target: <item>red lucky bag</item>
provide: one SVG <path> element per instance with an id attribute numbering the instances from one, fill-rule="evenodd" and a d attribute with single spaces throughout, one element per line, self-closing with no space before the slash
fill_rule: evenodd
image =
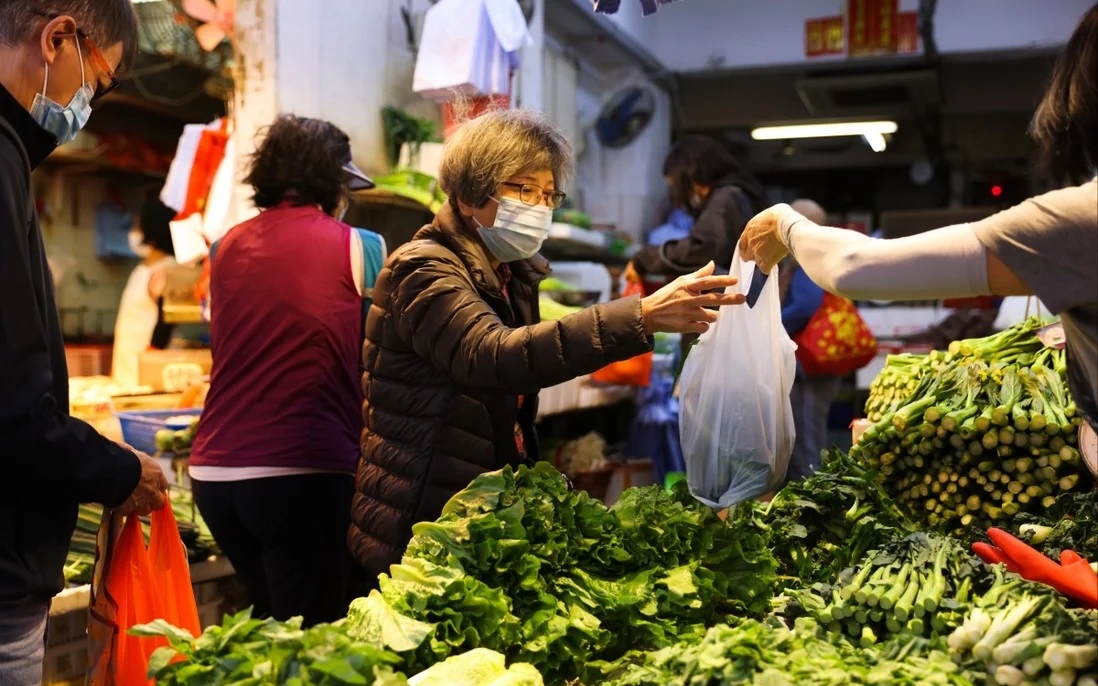
<path id="1" fill-rule="evenodd" d="M 166 639 L 131 636 L 128 632 L 135 626 L 162 619 L 197 636 L 201 633 L 186 551 L 179 534 L 170 503 L 152 514 L 150 542 L 146 550 L 140 520 L 136 515 L 129 517 L 113 545 L 106 546 L 107 554 L 101 558 L 106 572 L 96 579 L 96 591 L 91 610 L 90 633 L 95 651 L 87 683 L 97 686 L 128 686 L 152 683 L 147 677 L 149 658 L 156 649 L 167 644 Z M 101 532 L 101 542 L 117 529 L 117 522 L 109 522 L 113 517 L 105 514 Z"/>
<path id="2" fill-rule="evenodd" d="M 822 303 L 803 331 L 792 337 L 797 346 L 796 357 L 804 372 L 809 375 L 843 376 L 865 366 L 876 356 L 878 347 L 876 339 L 858 313 L 853 303 L 848 299 L 826 292 Z"/>
<path id="3" fill-rule="evenodd" d="M 650 385 L 653 365 L 653 353 L 648 352 L 629 359 L 613 363 L 591 374 L 591 380 L 600 384 L 646 387 Z M 623 289 L 622 298 L 636 295 L 644 296 L 644 287 L 638 283 L 630 283 Z"/>

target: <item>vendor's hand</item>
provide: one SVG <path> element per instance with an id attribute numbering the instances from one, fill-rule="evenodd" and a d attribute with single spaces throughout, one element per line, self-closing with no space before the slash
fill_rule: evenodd
<path id="1" fill-rule="evenodd" d="M 663 332 L 670 333 L 704 333 L 717 318 L 718 312 L 707 308 L 741 304 L 745 302 L 745 295 L 738 293 L 727 294 L 720 291 L 739 282 L 734 276 L 713 276 L 715 265 L 711 262 L 706 266 L 691 274 L 680 276 L 651 295 L 641 299 L 643 325 L 647 333 Z"/>
<path id="2" fill-rule="evenodd" d="M 783 223 L 787 226 L 804 218 L 787 204 L 778 204 L 759 213 L 747 223 L 739 242 L 739 255 L 745 261 L 754 261 L 762 272 L 768 274 L 790 251 L 783 241 Z"/>
<path id="3" fill-rule="evenodd" d="M 630 261 L 625 268 L 622 275 L 626 283 L 631 284 L 641 284 L 642 280 L 633 263 Z"/>
<path id="4" fill-rule="evenodd" d="M 142 516 L 150 514 L 152 511 L 161 509 L 166 503 L 166 492 L 168 488 L 168 481 L 159 463 L 154 459 L 145 454 L 126 446 L 133 451 L 140 463 L 141 469 L 141 474 L 135 490 L 123 504 L 116 508 L 117 513 L 124 516 L 135 514 Z"/>

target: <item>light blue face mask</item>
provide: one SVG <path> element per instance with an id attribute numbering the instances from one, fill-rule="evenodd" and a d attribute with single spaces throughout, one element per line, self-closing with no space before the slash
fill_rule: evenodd
<path id="1" fill-rule="evenodd" d="M 42 92 L 36 95 L 29 112 L 31 117 L 45 130 L 55 136 L 60 144 L 71 142 L 86 124 L 92 111 L 91 100 L 94 95 L 94 87 L 85 81 L 84 65 L 78 37 L 76 40 L 76 46 L 81 69 L 81 81 L 83 85 L 78 89 L 67 106 L 62 106 L 46 97 L 45 93 L 49 75 L 49 64 L 45 68 L 45 75 Z"/>
<path id="2" fill-rule="evenodd" d="M 491 254 L 502 262 L 507 263 L 531 258 L 539 251 L 549 234 L 552 221 L 552 209 L 542 204 L 531 206 L 509 197 L 503 197 L 495 201 L 499 204 L 494 225 L 489 228 L 478 224 L 477 229 L 479 236 Z"/>

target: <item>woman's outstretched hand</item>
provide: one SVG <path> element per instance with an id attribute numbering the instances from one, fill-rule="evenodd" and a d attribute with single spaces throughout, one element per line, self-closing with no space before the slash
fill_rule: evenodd
<path id="1" fill-rule="evenodd" d="M 649 335 L 656 332 L 675 333 L 704 333 L 717 318 L 718 312 L 707 308 L 741 304 L 745 302 L 745 295 L 738 293 L 726 294 L 722 290 L 739 282 L 735 276 L 713 276 L 715 265 L 711 262 L 703 268 L 693 273 L 679 277 L 649 296 L 642 298 L 642 318 L 645 330 Z"/>

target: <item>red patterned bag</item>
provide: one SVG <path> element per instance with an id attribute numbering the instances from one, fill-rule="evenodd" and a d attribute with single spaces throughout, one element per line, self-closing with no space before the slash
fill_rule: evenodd
<path id="1" fill-rule="evenodd" d="M 804 329 L 792 338 L 798 347 L 795 355 L 804 372 L 809 375 L 842 376 L 862 368 L 876 356 L 878 347 L 876 339 L 860 316 L 854 304 L 848 299 L 825 292 L 822 304 Z"/>

